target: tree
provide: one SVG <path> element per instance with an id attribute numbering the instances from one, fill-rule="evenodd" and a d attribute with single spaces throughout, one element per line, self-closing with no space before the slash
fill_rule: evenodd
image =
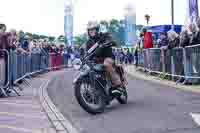
<path id="1" fill-rule="evenodd" d="M 49 38 L 48 36 L 49 41 L 51 42 L 55 41 L 55 37 L 54 36 L 50 36 Z"/>
<path id="2" fill-rule="evenodd" d="M 113 38 L 116 42 L 118 45 L 124 45 L 125 43 L 124 35 L 125 31 L 124 28 L 123 21 L 119 21 L 115 19 L 112 19 L 109 23 L 109 28 L 108 28 L 110 33 L 112 34 Z"/>
<path id="3" fill-rule="evenodd" d="M 82 34 L 84 35 L 79 35 L 74 38 L 74 44 L 79 46 L 79 47 L 83 44 L 87 42 L 87 38 L 86 34 Z"/>
<path id="4" fill-rule="evenodd" d="M 65 36 L 63 35 L 61 35 L 56 39 L 60 42 L 65 42 Z"/>
<path id="5" fill-rule="evenodd" d="M 48 37 L 44 35 L 40 35 L 40 39 L 44 39 L 48 38 Z"/>
<path id="6" fill-rule="evenodd" d="M 34 40 L 36 40 L 40 39 L 40 35 L 34 34 L 32 36 Z"/>
<path id="7" fill-rule="evenodd" d="M 151 18 L 149 14 L 146 14 L 145 17 L 145 19 L 147 23 L 148 26 L 149 24 L 150 18 Z"/>
<path id="8" fill-rule="evenodd" d="M 111 32 L 118 32 L 120 26 L 120 22 L 118 20 L 114 19 L 113 18 L 110 22 L 109 29 Z"/>
<path id="9" fill-rule="evenodd" d="M 32 33 L 28 32 L 26 32 L 25 35 L 27 35 L 31 41 L 33 38 L 33 37 Z"/>

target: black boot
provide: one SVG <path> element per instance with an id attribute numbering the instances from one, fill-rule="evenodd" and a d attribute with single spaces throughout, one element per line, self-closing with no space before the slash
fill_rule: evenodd
<path id="1" fill-rule="evenodd" d="M 121 86 L 115 86 L 117 87 L 113 87 L 111 90 L 111 95 L 115 97 L 116 99 L 116 97 L 120 97 L 122 94 Z"/>

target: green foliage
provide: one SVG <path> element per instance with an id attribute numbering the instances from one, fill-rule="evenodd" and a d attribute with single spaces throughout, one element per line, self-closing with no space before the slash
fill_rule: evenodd
<path id="1" fill-rule="evenodd" d="M 61 35 L 56 39 L 60 42 L 65 42 L 65 36 L 63 35 Z"/>
<path id="2" fill-rule="evenodd" d="M 40 39 L 44 39 L 48 38 L 48 36 L 42 35 L 40 35 Z"/>
<path id="3" fill-rule="evenodd" d="M 85 35 L 79 35 L 75 37 L 74 40 L 74 44 L 80 47 L 81 45 L 87 42 L 87 36 Z"/>
<path id="4" fill-rule="evenodd" d="M 105 25 L 108 29 L 109 23 L 105 20 L 100 21 L 100 24 L 103 25 Z"/>
<path id="5" fill-rule="evenodd" d="M 48 37 L 50 42 L 51 42 L 55 41 L 55 37 L 53 36 L 49 36 L 51 37 Z"/>
<path id="6" fill-rule="evenodd" d="M 32 36 L 34 40 L 36 40 L 40 39 L 40 35 L 34 34 Z"/>
<path id="7" fill-rule="evenodd" d="M 29 36 L 30 39 L 33 39 L 33 37 L 32 33 L 28 32 L 26 32 L 25 35 Z"/>
<path id="8" fill-rule="evenodd" d="M 123 20 L 119 21 L 115 19 L 112 19 L 109 23 L 108 31 L 112 34 L 114 40 L 115 40 L 118 45 L 120 45 L 120 46 L 125 44 L 125 37 L 124 39 L 125 35 L 124 37 L 125 31 L 123 25 L 123 21 L 121 21 Z"/>
<path id="9" fill-rule="evenodd" d="M 124 37 L 125 31 L 123 26 L 124 22 L 123 20 L 119 20 L 113 19 L 109 21 L 104 20 L 100 21 L 100 25 L 103 26 L 105 26 L 106 27 L 108 32 L 111 33 L 112 36 L 114 41 L 116 41 L 117 45 L 120 46 L 124 45 L 125 43 L 125 35 Z M 84 33 L 84 35 L 79 35 L 74 38 L 74 44 L 77 45 L 81 46 L 83 44 L 87 41 L 87 37 Z"/>

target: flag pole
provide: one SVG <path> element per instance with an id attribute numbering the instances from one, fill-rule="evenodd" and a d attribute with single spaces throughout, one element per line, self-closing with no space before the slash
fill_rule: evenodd
<path id="1" fill-rule="evenodd" d="M 171 0 L 171 29 L 174 30 L 174 0 Z"/>

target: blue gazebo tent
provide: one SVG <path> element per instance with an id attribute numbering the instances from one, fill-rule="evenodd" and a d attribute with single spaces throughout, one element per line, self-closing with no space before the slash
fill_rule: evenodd
<path id="1" fill-rule="evenodd" d="M 167 31 L 171 30 L 171 25 L 155 25 L 157 26 L 152 26 L 148 27 L 148 30 L 152 31 L 152 33 L 156 33 L 169 32 Z M 180 33 L 182 28 L 182 25 L 174 25 L 174 30 L 178 33 Z"/>
<path id="2" fill-rule="evenodd" d="M 152 26 L 148 27 L 148 31 L 151 31 L 153 34 L 155 38 L 153 39 L 158 39 L 158 38 L 160 34 L 161 33 L 165 32 L 165 33 L 171 30 L 171 25 L 155 25 L 157 26 Z M 182 25 L 174 25 L 174 30 L 177 32 L 175 33 L 180 33 L 182 29 Z"/>

